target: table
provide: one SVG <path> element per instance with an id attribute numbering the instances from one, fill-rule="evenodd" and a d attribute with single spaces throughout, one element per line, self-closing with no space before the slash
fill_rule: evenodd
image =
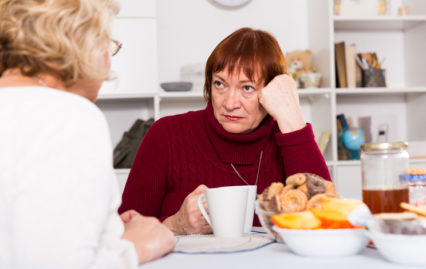
<path id="1" fill-rule="evenodd" d="M 377 250 L 372 248 L 367 248 L 358 255 L 341 258 L 312 258 L 299 256 L 292 253 L 287 246 L 281 243 L 274 243 L 260 249 L 248 252 L 238 253 L 216 254 L 190 254 L 172 253 L 160 259 L 144 265 L 140 267 L 145 269 L 166 268 L 192 268 L 203 269 L 216 268 L 223 269 L 227 268 L 240 269 L 297 269 L 301 268 L 312 269 L 342 269 L 353 269 L 357 268 L 366 269 L 398 269 L 417 268 L 392 263 L 385 260 Z"/>

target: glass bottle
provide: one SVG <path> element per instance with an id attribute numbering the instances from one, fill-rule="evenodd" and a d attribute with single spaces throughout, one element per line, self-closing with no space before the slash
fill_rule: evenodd
<path id="1" fill-rule="evenodd" d="M 408 145 L 406 142 L 395 142 L 391 143 L 369 143 L 361 145 L 362 187 L 363 200 L 367 205 L 373 214 L 388 212 L 402 212 L 403 210 L 400 206 L 400 202 L 409 202 L 409 191 L 407 182 L 400 179 L 400 175 L 404 173 L 408 169 L 409 161 L 409 155 L 406 149 Z"/>
<path id="2" fill-rule="evenodd" d="M 409 202 L 413 205 L 419 207 L 426 207 L 426 169 L 411 169 L 405 172 L 407 173 L 402 175 L 401 174 L 400 179 L 405 181 L 408 185 L 409 191 Z"/>

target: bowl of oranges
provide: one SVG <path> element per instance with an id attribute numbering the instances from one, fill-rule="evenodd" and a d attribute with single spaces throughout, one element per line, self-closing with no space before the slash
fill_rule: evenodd
<path id="1" fill-rule="evenodd" d="M 293 252 L 301 256 L 318 257 L 341 257 L 354 255 L 360 252 L 367 246 L 369 239 L 363 226 L 354 226 L 348 219 L 348 213 L 356 206 L 360 205 L 362 201 L 336 198 L 330 198 L 323 201 L 323 207 L 300 212 L 279 214 L 271 216 L 271 219 L 274 224 L 273 230 L 277 232 L 283 241 L 289 248 Z"/>
<path id="2" fill-rule="evenodd" d="M 340 198 L 332 182 L 326 180 L 316 175 L 308 173 L 300 173 L 287 177 L 285 185 L 279 182 L 273 183 L 258 196 L 256 212 L 263 227 L 271 236 L 286 244 L 290 250 L 299 255 L 315 257 L 342 257 L 357 254 L 365 248 L 369 241 L 363 226 L 359 224 L 359 219 L 369 219 L 371 214 L 367 206 L 360 200 Z"/>

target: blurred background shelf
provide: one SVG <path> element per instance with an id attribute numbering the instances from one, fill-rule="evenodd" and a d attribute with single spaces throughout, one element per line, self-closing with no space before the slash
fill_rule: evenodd
<path id="1" fill-rule="evenodd" d="M 149 92 L 145 93 L 112 93 L 100 94 L 98 97 L 98 101 L 111 100 L 115 100 L 120 101 L 124 100 L 141 99 L 146 99 L 153 98 L 158 94 L 155 92 Z"/>
<path id="2" fill-rule="evenodd" d="M 426 87 L 422 87 L 394 88 L 386 88 L 380 87 L 378 88 L 343 88 L 335 89 L 336 94 L 340 95 L 349 94 L 397 94 L 416 93 L 426 93 Z"/>
<path id="3" fill-rule="evenodd" d="M 406 31 L 426 22 L 426 16 L 417 15 L 419 16 L 412 15 L 408 16 L 397 16 L 381 15 L 383 16 L 361 18 L 351 17 L 333 16 L 334 24 L 334 30 L 337 31 Z"/>

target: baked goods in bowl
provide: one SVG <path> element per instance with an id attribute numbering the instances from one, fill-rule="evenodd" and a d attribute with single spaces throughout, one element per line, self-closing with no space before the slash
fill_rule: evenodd
<path id="1" fill-rule="evenodd" d="M 363 220 L 371 218 L 371 214 L 367 206 L 361 200 L 339 198 L 333 184 L 322 179 L 315 175 L 303 173 L 292 176 L 287 179 L 285 187 L 278 183 L 274 183 L 262 193 L 258 200 L 258 207 L 269 212 L 281 212 L 277 214 L 269 214 L 270 222 L 266 218 L 266 214 L 262 215 L 265 221 L 265 229 L 269 230 L 271 224 L 272 229 L 291 251 L 299 255 L 314 257 L 343 257 L 357 254 L 365 248 L 369 241 L 364 228 L 360 224 Z"/>
<path id="2" fill-rule="evenodd" d="M 298 173 L 288 177 L 286 180 L 286 185 L 280 182 L 274 182 L 260 194 L 258 196 L 256 203 L 255 211 L 262 226 L 270 236 L 271 238 L 279 240 L 279 234 L 272 229 L 273 224 L 271 218 L 271 216 L 283 213 L 301 212 L 318 206 L 322 198 L 329 197 L 339 197 L 333 183 L 324 179 L 317 175 L 309 173 Z"/>
<path id="3" fill-rule="evenodd" d="M 287 177 L 285 186 L 280 182 L 274 182 L 260 194 L 258 196 L 258 200 L 261 205 L 261 209 L 269 212 L 292 213 L 310 209 L 318 206 L 318 203 L 322 197 L 339 197 L 333 183 L 324 179 L 317 175 L 309 173 L 298 173 Z"/>

